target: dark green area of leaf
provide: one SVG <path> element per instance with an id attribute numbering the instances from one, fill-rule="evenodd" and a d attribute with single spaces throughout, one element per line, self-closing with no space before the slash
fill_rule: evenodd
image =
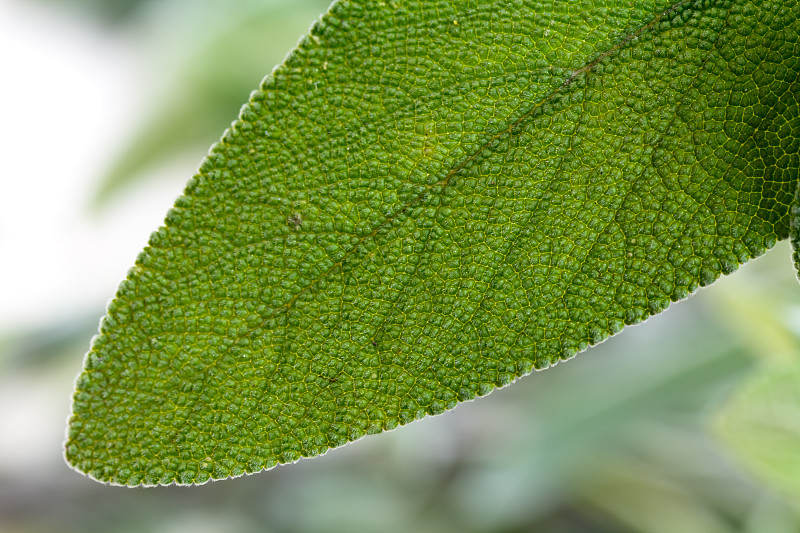
<path id="1" fill-rule="evenodd" d="M 711 0 L 695 2 L 337 2 L 300 46 L 250 100 L 239 119 L 216 146 L 118 290 L 77 383 L 66 453 L 70 463 L 97 479 L 122 484 L 195 483 L 262 470 L 448 409 L 536 369 L 549 366 L 661 310 L 788 236 L 790 208 L 798 179 L 800 135 L 800 6 L 792 0 L 755 2 Z"/>

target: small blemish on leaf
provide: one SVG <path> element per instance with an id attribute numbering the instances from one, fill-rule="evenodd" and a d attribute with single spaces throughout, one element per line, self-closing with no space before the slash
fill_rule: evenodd
<path id="1" fill-rule="evenodd" d="M 303 221 L 301 215 L 298 213 L 294 213 L 289 217 L 287 219 L 287 223 L 295 229 L 299 229 L 302 225 Z"/>

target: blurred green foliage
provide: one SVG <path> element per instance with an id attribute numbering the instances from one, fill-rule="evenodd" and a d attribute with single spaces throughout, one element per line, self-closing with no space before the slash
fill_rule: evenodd
<path id="1" fill-rule="evenodd" d="M 720 420 L 720 433 L 729 442 L 741 461 L 768 484 L 790 499 L 800 502 L 800 389 L 800 362 L 796 361 L 789 365 L 766 365 L 752 376 L 728 405 Z"/>
<path id="2" fill-rule="evenodd" d="M 42 0 L 46 3 L 52 4 L 54 6 L 68 6 L 74 9 L 79 10 L 89 17 L 97 18 L 107 23 L 120 24 L 126 24 L 145 6 L 153 0 Z"/>
<path id="3" fill-rule="evenodd" d="M 199 161 L 204 152 L 237 115 L 242 104 L 274 65 L 278 64 L 330 2 L 326 0 L 307 0 L 300 2 L 285 0 L 239 0 L 232 2 L 204 2 L 203 8 L 190 7 L 203 15 L 192 17 L 195 27 L 186 34 L 197 38 L 164 45 L 178 48 L 177 54 L 183 61 L 172 69 L 165 64 L 161 82 L 164 86 L 159 101 L 146 113 L 136 134 L 100 183 L 94 199 L 94 207 L 100 207 L 138 179 L 145 177 L 156 166 L 183 152 L 190 152 Z"/>

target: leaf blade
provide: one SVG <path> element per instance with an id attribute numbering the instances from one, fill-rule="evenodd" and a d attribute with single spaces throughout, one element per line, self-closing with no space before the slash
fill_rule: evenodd
<path id="1" fill-rule="evenodd" d="M 75 394 L 67 460 L 95 478 L 123 484 L 190 483 L 256 471 L 299 459 L 448 408 L 565 358 L 658 311 L 786 237 L 797 165 L 756 167 L 750 162 L 775 158 L 774 142 L 797 115 L 797 46 L 775 54 L 797 31 L 797 7 L 788 2 L 763 2 L 759 12 L 740 2 L 657 2 L 622 7 L 615 2 L 569 7 L 553 1 L 541 10 L 517 3 L 337 3 L 293 54 L 263 85 L 204 163 L 119 290 L 89 354 Z M 770 91 L 758 102 L 736 88 L 756 78 Z M 790 137 L 783 151 L 790 158 L 797 142 Z M 765 110 L 746 114 L 756 102 Z"/>

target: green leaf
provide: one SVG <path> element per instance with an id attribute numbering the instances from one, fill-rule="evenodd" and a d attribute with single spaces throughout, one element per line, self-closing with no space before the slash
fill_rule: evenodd
<path id="1" fill-rule="evenodd" d="M 800 279 L 800 181 L 795 191 L 795 195 L 794 200 L 791 205 L 790 232 L 790 241 L 792 248 L 792 257 L 798 278 Z"/>
<path id="2" fill-rule="evenodd" d="M 738 1 L 549 2 L 337 2 L 279 68 L 252 94 L 239 119 L 214 147 L 118 290 L 78 378 L 66 447 L 68 462 L 96 479 L 125 485 L 195 483 L 253 472 L 323 453 L 360 437 L 441 412 L 574 354 L 661 310 L 789 236 L 789 209 L 798 179 L 800 135 L 800 5 L 794 0 Z"/>

